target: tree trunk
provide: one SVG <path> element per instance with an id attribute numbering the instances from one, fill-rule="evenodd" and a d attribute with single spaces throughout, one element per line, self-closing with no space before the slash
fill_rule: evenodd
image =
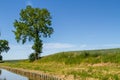
<path id="1" fill-rule="evenodd" d="M 35 53 L 35 60 L 38 60 L 39 58 L 38 53 Z"/>
<path id="2" fill-rule="evenodd" d="M 33 47 L 32 47 L 35 52 L 35 60 L 38 60 L 39 59 L 39 55 L 42 51 L 42 40 L 40 40 L 39 35 L 37 29 L 36 32 L 34 44 Z"/>

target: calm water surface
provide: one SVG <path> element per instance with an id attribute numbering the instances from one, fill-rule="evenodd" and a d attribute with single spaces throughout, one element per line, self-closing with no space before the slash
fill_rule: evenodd
<path id="1" fill-rule="evenodd" d="M 0 69 L 0 80 L 31 80 L 26 77 L 13 73 L 3 69 Z"/>

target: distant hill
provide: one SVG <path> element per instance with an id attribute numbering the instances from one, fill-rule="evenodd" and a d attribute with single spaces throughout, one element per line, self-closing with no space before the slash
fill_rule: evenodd
<path id="1" fill-rule="evenodd" d="M 107 62 L 112 62 L 117 63 L 119 62 L 120 64 L 120 48 L 117 48 L 113 49 L 107 49 L 95 50 L 91 50 L 77 51 L 63 52 L 58 53 L 43 57 L 41 60 L 41 61 L 45 62 L 43 61 L 47 62 L 54 61 L 59 62 L 63 62 L 67 64 L 73 64 L 88 63 L 92 63 Z"/>

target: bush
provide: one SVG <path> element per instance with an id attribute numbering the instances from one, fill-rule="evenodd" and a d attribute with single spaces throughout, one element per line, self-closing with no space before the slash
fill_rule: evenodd
<path id="1" fill-rule="evenodd" d="M 102 53 L 94 53 L 90 55 L 93 57 L 98 57 L 102 55 Z"/>
<path id="2" fill-rule="evenodd" d="M 81 57 L 85 58 L 90 57 L 90 53 L 85 51 L 81 53 Z"/>
<path id="3" fill-rule="evenodd" d="M 31 53 L 29 57 L 29 61 L 31 62 L 35 61 L 35 54 L 33 53 Z"/>
<path id="4" fill-rule="evenodd" d="M 0 55 L 0 61 L 2 61 L 2 55 Z"/>

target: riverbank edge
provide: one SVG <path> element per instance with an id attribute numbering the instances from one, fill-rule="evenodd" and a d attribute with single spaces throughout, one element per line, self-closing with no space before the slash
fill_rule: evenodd
<path id="1" fill-rule="evenodd" d="M 44 73 L 39 71 L 32 70 L 28 70 L 19 68 L 13 68 L 4 66 L 0 66 L 0 68 L 5 69 L 9 71 L 13 72 L 17 74 L 19 74 L 23 76 L 30 77 L 31 79 L 40 80 L 40 79 L 45 80 L 74 80 L 73 76 L 68 76 L 70 77 L 63 75 L 59 76 L 57 75 L 53 75 L 48 73 Z"/>

